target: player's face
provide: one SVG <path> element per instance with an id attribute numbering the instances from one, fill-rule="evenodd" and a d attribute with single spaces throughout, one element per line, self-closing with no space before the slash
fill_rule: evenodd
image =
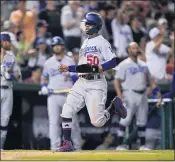
<path id="1" fill-rule="evenodd" d="M 133 45 L 130 47 L 129 46 L 130 55 L 136 57 L 138 56 L 138 52 L 139 50 L 138 45 L 135 44 Z"/>
<path id="2" fill-rule="evenodd" d="M 94 25 L 93 24 L 85 23 L 85 29 L 86 35 L 88 31 L 93 28 Z"/>
<path id="3" fill-rule="evenodd" d="M 10 50 L 11 48 L 11 43 L 7 41 L 3 41 L 2 43 L 2 47 L 6 50 Z"/>
<path id="4" fill-rule="evenodd" d="M 61 54 L 64 50 L 64 45 L 55 45 L 53 48 L 53 52 L 57 55 Z"/>

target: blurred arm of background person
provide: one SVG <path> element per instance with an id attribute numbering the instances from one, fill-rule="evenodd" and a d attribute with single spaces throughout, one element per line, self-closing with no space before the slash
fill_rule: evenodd
<path id="1" fill-rule="evenodd" d="M 83 15 L 79 17 L 77 17 L 75 12 L 79 9 L 78 2 L 79 1 L 75 2 L 77 1 L 68 1 L 68 5 L 64 7 L 63 6 L 62 12 L 62 16 L 61 21 L 64 28 L 69 29 L 73 27 L 75 25 L 77 25 L 77 22 L 79 24 L 83 17 Z M 70 19 L 69 15 L 70 16 L 72 17 L 71 21 Z M 69 16 L 69 20 L 68 18 Z M 70 13 L 71 12 L 73 13 Z"/>
<path id="2" fill-rule="evenodd" d="M 123 96 L 121 88 L 121 83 L 123 79 L 124 81 L 125 75 L 125 71 L 126 67 L 124 67 L 124 64 L 123 66 L 122 62 L 116 67 L 116 71 L 114 83 L 114 87 L 117 94 L 122 100 L 124 100 L 124 96 Z M 124 69 L 123 70 L 120 70 L 120 69 Z"/>
<path id="3" fill-rule="evenodd" d="M 63 33 L 61 23 L 61 14 L 60 9 L 61 11 L 61 5 L 60 8 L 57 8 L 57 4 L 61 2 L 58 2 L 54 0 L 46 0 L 46 7 L 39 12 L 38 17 L 40 20 L 44 20 L 46 21 L 48 25 L 47 30 L 53 37 L 56 36 L 58 36 L 63 37 Z"/>
<path id="4" fill-rule="evenodd" d="M 111 23 L 113 19 L 115 16 L 115 7 L 112 5 L 108 5 L 106 8 L 106 19 L 105 17 L 106 28 L 108 32 L 109 36 L 109 41 L 112 45 L 113 44 L 113 40 L 112 31 Z"/>
<path id="5" fill-rule="evenodd" d="M 131 16 L 130 17 L 130 24 L 129 22 L 132 31 L 133 39 L 140 47 L 143 51 L 145 49 L 146 41 L 145 36 L 141 29 L 141 24 L 137 17 L 138 16 L 133 15 Z"/>
<path id="6" fill-rule="evenodd" d="M 28 67 L 32 68 L 36 66 L 38 66 L 43 67 L 46 60 L 50 57 L 48 47 L 46 41 L 46 39 L 42 37 L 38 39 L 36 45 L 36 49 L 34 48 L 32 49 L 34 53 L 29 54 L 28 66 Z M 27 52 L 29 53 L 29 51 Z"/>
<path id="7" fill-rule="evenodd" d="M 166 66 L 169 55 L 171 48 L 164 44 L 163 45 L 163 41 L 164 37 L 161 34 L 160 30 L 156 27 L 155 27 L 151 29 L 149 33 L 149 37 L 151 38 L 151 41 L 147 42 L 145 50 L 147 63 L 150 73 L 151 71 L 152 78 L 153 76 L 156 80 L 156 82 L 166 81 Z"/>
<path id="8" fill-rule="evenodd" d="M 129 18 L 126 11 L 122 10 L 119 10 L 116 18 L 113 19 L 111 23 L 113 36 L 113 43 L 117 51 L 117 56 L 121 59 L 123 59 L 127 57 L 128 56 L 126 50 L 126 48 L 131 41 L 133 41 L 133 38 L 131 29 L 129 25 L 127 24 L 129 20 Z"/>
<path id="9" fill-rule="evenodd" d="M 64 36 L 65 44 L 67 50 L 70 51 L 74 48 L 76 47 L 80 48 L 81 41 L 81 37 L 80 22 L 83 18 L 83 12 L 82 7 L 80 7 L 79 1 L 69 1 L 68 4 L 63 7 L 61 11 L 61 24 L 63 28 L 63 32 Z"/>
<path id="10" fill-rule="evenodd" d="M 117 78 L 114 82 L 115 90 L 117 94 L 117 97 L 118 95 L 121 99 L 122 101 L 124 99 L 121 89 L 121 81 L 118 79 Z"/>
<path id="11" fill-rule="evenodd" d="M 99 34 L 103 36 L 103 37 L 109 41 L 110 37 L 108 31 L 106 27 L 106 13 L 107 15 L 106 10 L 106 3 L 102 2 L 104 3 L 99 3 L 98 7 L 97 12 L 102 18 L 103 22 L 103 25 L 100 31 L 99 30 Z"/>
<path id="12" fill-rule="evenodd" d="M 24 68 L 26 64 L 26 60 L 27 61 L 29 57 L 28 56 L 28 51 L 30 47 L 25 43 L 25 37 L 23 31 L 18 31 L 16 35 L 17 36 L 18 44 L 19 48 L 17 53 L 16 54 L 16 60 L 20 67 L 23 68 Z"/>
<path id="13" fill-rule="evenodd" d="M 25 43 L 29 45 L 31 45 L 33 42 L 35 38 L 35 32 L 36 20 L 36 16 L 34 12 L 30 10 L 26 10 L 26 0 L 20 0 L 17 5 L 17 7 L 18 9 L 12 12 L 10 16 L 10 20 L 18 27 L 18 31 L 21 30 L 24 32 L 25 38 Z"/>

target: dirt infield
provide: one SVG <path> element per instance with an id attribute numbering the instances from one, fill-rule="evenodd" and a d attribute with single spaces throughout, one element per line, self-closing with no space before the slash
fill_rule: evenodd
<path id="1" fill-rule="evenodd" d="M 64 160 L 64 162 L 69 161 L 77 161 L 79 162 L 87 160 L 92 160 L 91 162 L 94 160 L 103 161 L 108 161 L 123 160 L 121 161 L 128 160 L 138 160 L 136 161 L 145 160 L 174 160 L 174 151 L 169 151 L 171 150 L 165 151 L 125 151 L 121 152 L 117 151 L 108 151 L 110 150 L 102 151 L 86 151 L 74 152 L 64 153 L 49 151 L 28 150 L 16 150 L 10 151 L 2 151 L 1 154 L 1 160 L 48 160 L 53 160 L 60 161 Z"/>

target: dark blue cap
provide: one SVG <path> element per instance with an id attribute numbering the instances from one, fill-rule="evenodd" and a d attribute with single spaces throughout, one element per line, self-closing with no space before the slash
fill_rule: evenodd
<path id="1" fill-rule="evenodd" d="M 1 41 L 6 41 L 11 42 L 11 40 L 9 34 L 1 34 L 0 42 Z"/>

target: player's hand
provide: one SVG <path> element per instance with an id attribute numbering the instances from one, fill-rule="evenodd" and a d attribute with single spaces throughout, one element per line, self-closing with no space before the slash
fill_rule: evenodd
<path id="1" fill-rule="evenodd" d="M 103 69 L 101 65 L 98 66 L 98 71 L 101 72 L 103 71 Z"/>
<path id="2" fill-rule="evenodd" d="M 160 108 L 161 104 L 163 99 L 161 98 L 159 102 L 156 103 L 156 107 L 159 108 Z"/>
<path id="3" fill-rule="evenodd" d="M 46 88 L 45 86 L 41 88 L 41 91 L 42 95 L 48 95 L 49 91 L 47 87 Z"/>
<path id="4" fill-rule="evenodd" d="M 128 107 L 128 101 L 125 99 L 122 100 L 124 107 Z"/>
<path id="5" fill-rule="evenodd" d="M 10 73 L 6 72 L 4 74 L 5 79 L 8 79 L 6 80 L 11 79 L 11 77 Z"/>
<path id="6" fill-rule="evenodd" d="M 67 72 L 68 70 L 68 66 L 63 64 L 61 64 L 59 68 L 60 72 Z"/>
<path id="7" fill-rule="evenodd" d="M 161 102 L 157 102 L 159 103 L 156 103 L 156 107 L 159 108 L 160 108 Z"/>
<path id="8" fill-rule="evenodd" d="M 128 106 L 128 102 L 127 101 L 122 94 L 117 96 L 122 100 L 124 106 L 127 107 Z"/>
<path id="9" fill-rule="evenodd" d="M 0 70 L 1 74 L 2 76 L 5 72 L 5 68 L 4 65 L 1 65 L 1 72 Z"/>
<path id="10" fill-rule="evenodd" d="M 4 48 L 1 47 L 1 60 L 0 61 L 3 62 L 4 58 L 5 52 Z"/>

